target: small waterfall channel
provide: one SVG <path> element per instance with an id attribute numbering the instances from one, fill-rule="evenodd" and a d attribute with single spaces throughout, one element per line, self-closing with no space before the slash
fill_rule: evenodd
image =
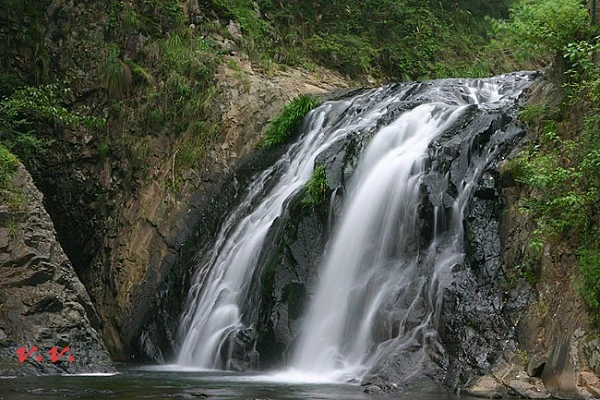
<path id="1" fill-rule="evenodd" d="M 291 372 L 334 380 L 360 378 L 383 360 L 408 348 L 435 347 L 444 290 L 452 281 L 452 269 L 464 262 L 465 254 L 464 216 L 477 182 L 481 180 L 491 163 L 495 163 L 517 139 L 517 129 L 507 129 L 499 115 L 506 109 L 514 109 L 523 92 L 532 82 L 531 74 L 521 73 L 487 79 L 426 81 L 421 83 L 397 84 L 364 92 L 352 98 L 328 102 L 311 112 L 305 119 L 301 136 L 273 166 L 255 177 L 247 189 L 241 202 L 225 219 L 209 254 L 199 256 L 180 326 L 181 345 L 177 361 L 179 365 L 204 369 L 231 369 L 235 358 L 231 343 L 241 336 L 250 341 L 255 340 L 250 333 L 256 324 L 256 310 L 249 310 L 248 298 L 261 263 L 261 252 L 271 238 L 269 231 L 312 176 L 317 157 L 326 150 L 353 137 L 360 137 L 360 145 L 352 167 L 344 166 L 347 176 L 341 208 L 316 273 L 317 281 L 303 319 L 299 337 L 294 340 L 288 362 Z"/>

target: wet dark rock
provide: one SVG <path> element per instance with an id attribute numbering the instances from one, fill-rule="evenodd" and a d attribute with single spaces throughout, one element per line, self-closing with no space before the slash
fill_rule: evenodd
<path id="1" fill-rule="evenodd" d="M 292 202 L 287 222 L 284 226 L 276 248 L 262 274 L 262 282 L 267 284 L 262 286 L 261 308 L 257 327 L 259 334 L 257 349 L 260 353 L 261 367 L 281 366 L 288 358 L 294 342 L 300 332 L 303 314 L 308 304 L 309 296 L 313 292 L 316 281 L 317 268 L 320 262 L 326 236 L 326 227 L 322 210 L 302 206 L 300 201 L 302 193 L 299 198 Z"/>
<path id="2" fill-rule="evenodd" d="M 188 238 L 180 243 L 172 265 L 160 284 L 152 293 L 141 292 L 141 296 L 152 298 L 141 324 L 141 331 L 136 337 L 135 348 L 144 359 L 160 362 L 174 359 L 177 350 L 179 321 L 190 286 L 190 281 L 196 265 L 203 262 L 203 258 L 198 258 L 197 253 L 206 256 L 223 222 L 223 216 L 229 213 L 240 201 L 248 184 L 254 176 L 273 164 L 281 155 L 284 149 L 278 149 L 271 151 L 259 151 L 240 160 L 237 167 L 215 181 L 213 191 L 207 194 L 201 193 L 196 201 L 198 205 L 196 225 L 189 228 Z"/>
<path id="3" fill-rule="evenodd" d="M 221 349 L 227 351 L 220 355 L 225 363 L 229 362 L 228 369 L 240 372 L 249 371 L 258 367 L 258 354 L 254 349 L 254 345 L 256 341 L 256 332 L 251 327 L 233 332 L 228 339 L 228 346 Z"/>
<path id="4" fill-rule="evenodd" d="M 437 379 L 439 374 L 437 365 L 431 361 L 425 350 L 422 346 L 416 345 L 407 348 L 396 350 L 391 343 L 389 346 L 389 354 L 379 363 L 373 368 L 369 372 L 362 380 L 361 385 L 367 393 L 382 393 L 401 390 L 413 390 L 421 392 L 429 391 L 438 392 L 444 390 Z"/>

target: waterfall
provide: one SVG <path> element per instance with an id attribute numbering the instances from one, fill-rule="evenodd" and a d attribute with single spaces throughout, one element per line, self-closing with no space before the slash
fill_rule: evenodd
<path id="1" fill-rule="evenodd" d="M 426 282 L 420 269 L 419 238 L 418 214 L 420 201 L 420 186 L 427 164 L 427 150 L 431 141 L 455 121 L 465 110 L 467 106 L 450 106 L 443 104 L 425 104 L 403 114 L 395 121 L 377 132 L 364 154 L 349 190 L 350 195 L 321 272 L 320 280 L 293 363 L 294 368 L 315 373 L 325 373 L 338 370 L 346 371 L 351 375 L 359 375 L 376 335 L 388 339 L 406 334 L 405 316 L 399 317 L 398 312 L 410 313 L 410 307 L 420 299 L 419 294 L 431 295 L 426 300 L 433 304 L 437 301 L 433 289 L 424 287 Z M 460 261 L 461 249 L 453 243 L 447 244 L 438 255 L 440 245 L 434 240 L 428 253 L 432 253 L 429 262 L 436 266 L 432 269 L 433 275 L 443 275 L 448 267 Z M 417 329 L 428 327 L 432 314 L 424 316 Z M 394 309 L 393 304 L 409 305 L 406 309 Z M 451 224 L 458 225 L 461 221 L 457 214 Z M 377 324 L 382 332 L 372 332 Z M 459 234 L 458 226 L 450 227 Z"/>
<path id="2" fill-rule="evenodd" d="M 326 104 L 311 112 L 302 129 L 307 132 L 286 153 L 276 164 L 256 177 L 248 189 L 242 202 L 227 218 L 218 235 L 207 261 L 197 266 L 180 327 L 182 343 L 177 362 L 180 365 L 206 369 L 229 369 L 228 347 L 233 336 L 246 328 L 242 310 L 261 249 L 271 225 L 282 214 L 285 202 L 303 187 L 312 175 L 315 156 L 352 131 L 372 128 L 384 112 L 386 104 L 393 102 L 395 98 L 388 98 L 371 111 L 347 124 L 347 116 L 359 107 L 360 101 L 340 101 Z"/>
<path id="3" fill-rule="evenodd" d="M 342 213 L 336 221 L 318 273 L 318 281 L 290 362 L 292 370 L 335 378 L 361 377 L 379 361 L 406 348 L 421 348 L 435 341 L 443 290 L 451 281 L 453 268 L 464 261 L 463 218 L 475 184 L 487 168 L 487 163 L 499 154 L 500 143 L 470 143 L 473 160 L 462 166 L 450 165 L 453 159 L 439 143 L 474 139 L 463 133 L 471 126 L 483 126 L 491 136 L 495 128 L 488 116 L 514 104 L 530 82 L 530 76 L 514 76 L 477 80 L 450 80 L 394 85 L 368 91 L 350 99 L 327 102 L 306 117 L 302 136 L 273 166 L 254 178 L 240 204 L 225 220 L 209 254 L 199 257 L 180 327 L 182 343 L 178 358 L 179 365 L 211 369 L 229 369 L 232 358 L 231 340 L 256 324 L 246 306 L 254 273 L 263 266 L 258 262 L 270 230 L 292 198 L 298 194 L 312 175 L 316 158 L 325 150 L 351 136 L 362 137 L 366 144 L 346 185 Z M 424 195 L 425 186 L 437 188 Z"/>

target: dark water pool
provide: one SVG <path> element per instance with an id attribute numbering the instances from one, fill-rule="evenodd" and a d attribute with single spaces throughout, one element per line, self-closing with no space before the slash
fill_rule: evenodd
<path id="1" fill-rule="evenodd" d="M 112 376 L 69 376 L 0 378 L 0 399 L 205 399 L 221 399 L 318 400 L 369 400 L 398 399 L 433 400 L 453 400 L 457 398 L 447 393 L 425 393 L 403 392 L 385 396 L 368 395 L 362 392 L 359 386 L 347 384 L 323 384 L 289 383 L 263 376 L 206 372 L 162 370 L 128 366 L 120 368 L 120 373 Z"/>

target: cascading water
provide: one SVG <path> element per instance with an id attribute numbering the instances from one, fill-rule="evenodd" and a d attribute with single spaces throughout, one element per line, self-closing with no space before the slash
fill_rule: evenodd
<path id="1" fill-rule="evenodd" d="M 243 201 L 226 220 L 218 235 L 208 260 L 198 267 L 188 298 L 180 329 L 183 340 L 177 364 L 209 369 L 229 369 L 229 347 L 232 336 L 245 329 L 248 324 L 241 310 L 247 297 L 253 273 L 267 234 L 275 219 L 282 214 L 285 202 L 304 186 L 312 174 L 315 157 L 333 143 L 354 130 L 362 130 L 375 125 L 385 107 L 376 108 L 350 123 L 346 123 L 345 116 L 354 106 L 349 100 L 326 104 L 313 112 L 304 127 L 308 132 L 273 166 L 258 176 L 249 187 Z M 391 103 L 392 98 L 384 100 Z"/>
<path id="2" fill-rule="evenodd" d="M 295 368 L 316 373 L 346 372 L 353 376 L 359 376 L 368 363 L 366 358 L 375 342 L 406 336 L 406 317 L 412 304 L 422 300 L 419 296 L 423 293 L 433 305 L 437 300 L 432 288 L 425 288 L 426 280 L 420 267 L 423 255 L 419 254 L 419 222 L 420 184 L 427 165 L 427 150 L 431 141 L 446 130 L 465 110 L 467 106 L 451 106 L 443 104 L 424 104 L 404 113 L 398 119 L 379 131 L 366 149 L 349 190 L 350 196 L 324 264 L 319 283 L 293 363 Z M 434 266 L 432 273 L 440 275 L 461 259 L 460 247 L 452 243 L 441 247 L 435 239 L 425 257 Z M 432 317 L 431 313 L 423 318 L 415 329 L 429 327 Z M 462 221 L 457 214 L 451 222 L 457 226 Z M 458 233 L 458 226 L 451 227 Z"/>
<path id="3" fill-rule="evenodd" d="M 245 305 L 261 252 L 274 221 L 281 216 L 287 204 L 302 188 L 311 176 L 316 158 L 329 147 L 350 137 L 371 138 L 345 188 L 344 205 L 318 274 L 319 278 L 290 365 L 294 371 L 336 379 L 363 376 L 382 360 L 405 349 L 435 346 L 443 290 L 452 279 L 452 269 L 464 260 L 463 218 L 476 181 L 480 180 L 489 163 L 497 157 L 502 143 L 489 139 L 493 134 L 495 120 L 489 116 L 515 104 L 532 78 L 528 74 L 488 80 L 452 80 L 389 86 L 364 93 L 352 99 L 329 102 L 314 111 L 305 121 L 305 133 L 274 166 L 258 176 L 249 187 L 243 201 L 226 220 L 206 261 L 197 267 L 180 330 L 183 340 L 178 363 L 203 368 L 227 368 L 232 355 L 228 349 L 233 336 L 256 324 Z M 464 141 L 472 161 L 462 161 L 459 167 L 451 163 L 456 154 L 446 154 L 451 146 L 440 146 L 440 142 Z M 463 132 L 470 130 L 487 138 L 485 144 Z M 506 142 L 515 137 L 513 133 L 502 138 Z M 436 188 L 424 195 L 424 186 Z"/>

